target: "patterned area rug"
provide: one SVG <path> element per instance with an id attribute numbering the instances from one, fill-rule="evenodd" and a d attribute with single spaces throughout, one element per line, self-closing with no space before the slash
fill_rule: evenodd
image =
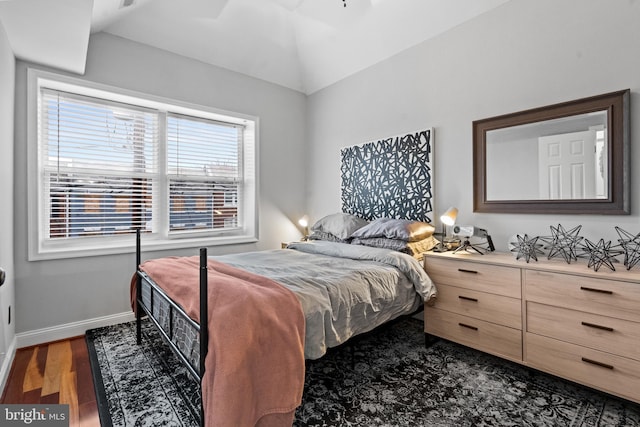
<path id="1" fill-rule="evenodd" d="M 141 346 L 136 345 L 136 333 L 135 322 L 125 323 L 108 327 L 89 330 L 86 334 L 100 417 L 101 427 L 122 426 L 197 426 L 199 422 L 200 400 L 199 384 L 189 376 L 188 372 L 169 348 L 162 340 L 161 336 L 149 321 L 144 321 L 142 330 L 143 337 Z"/>
<path id="2" fill-rule="evenodd" d="M 594 391 L 446 341 L 441 341 L 425 349 L 421 322 L 411 319 L 405 319 L 354 341 L 352 345 L 332 351 L 319 360 L 308 362 L 303 403 L 298 409 L 294 426 L 585 426 L 640 426 L 640 406 L 605 395 Z M 139 347 L 135 344 L 135 325 L 131 323 L 88 331 L 87 335 L 94 371 L 103 426 L 166 425 L 197 425 L 199 397 L 196 384 L 177 363 L 155 330 L 145 323 L 143 345 Z"/>

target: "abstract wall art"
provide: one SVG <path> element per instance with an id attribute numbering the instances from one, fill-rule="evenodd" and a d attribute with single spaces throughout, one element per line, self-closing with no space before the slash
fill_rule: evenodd
<path id="1" fill-rule="evenodd" d="M 433 128 L 417 132 L 341 149 L 341 189 L 342 211 L 369 220 L 380 218 L 394 218 L 433 222 Z"/>

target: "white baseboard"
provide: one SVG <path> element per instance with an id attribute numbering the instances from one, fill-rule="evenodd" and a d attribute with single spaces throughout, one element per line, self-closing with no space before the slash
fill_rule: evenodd
<path id="1" fill-rule="evenodd" d="M 0 394 L 4 394 L 4 391 L 7 380 L 11 370 L 12 365 L 15 355 L 17 346 L 15 336 L 6 352 L 5 356 L 2 361 L 2 366 L 0 366 Z"/>
<path id="2" fill-rule="evenodd" d="M 65 324 L 17 334 L 15 339 L 16 345 L 16 349 L 69 338 L 86 334 L 86 330 L 135 320 L 135 315 L 130 311 L 126 312 Z"/>
<path id="3" fill-rule="evenodd" d="M 3 393 L 15 356 L 17 348 L 21 348 L 69 338 L 86 334 L 86 330 L 136 320 L 133 312 L 128 311 L 122 313 L 90 319 L 22 333 L 16 334 L 8 349 L 0 367 L 0 394 Z"/>

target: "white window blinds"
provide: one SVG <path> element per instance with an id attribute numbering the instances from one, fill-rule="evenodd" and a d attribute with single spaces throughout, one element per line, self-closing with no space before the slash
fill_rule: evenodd
<path id="1" fill-rule="evenodd" d="M 256 154 L 258 118 L 104 86 L 39 71 L 29 70 L 29 104 L 37 108 L 29 108 L 29 232 L 29 260 L 128 252 L 132 247 L 132 233 L 142 229 L 146 250 L 256 242 L 258 224 Z"/>
<path id="2" fill-rule="evenodd" d="M 167 172 L 169 183 L 169 233 L 185 230 L 218 230 L 238 227 L 238 200 L 242 186 L 241 155 L 243 130 L 242 126 L 191 117 L 169 114 L 167 118 Z"/>
<path id="3" fill-rule="evenodd" d="M 152 218 L 152 195 L 158 172 L 157 157 L 158 119 L 156 113 L 138 107 L 57 91 L 41 89 L 39 131 L 40 137 L 39 152 L 40 170 L 42 174 L 41 190 L 46 201 L 41 218 L 41 228 L 46 231 L 44 238 L 59 239 L 134 232 L 138 228 L 148 231 Z"/>

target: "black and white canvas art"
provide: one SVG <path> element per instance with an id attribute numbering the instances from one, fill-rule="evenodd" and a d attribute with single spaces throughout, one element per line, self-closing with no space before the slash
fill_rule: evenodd
<path id="1" fill-rule="evenodd" d="M 433 222 L 433 128 L 421 131 L 345 148 L 341 150 L 341 187 L 342 211 L 369 220 L 385 217 Z"/>

